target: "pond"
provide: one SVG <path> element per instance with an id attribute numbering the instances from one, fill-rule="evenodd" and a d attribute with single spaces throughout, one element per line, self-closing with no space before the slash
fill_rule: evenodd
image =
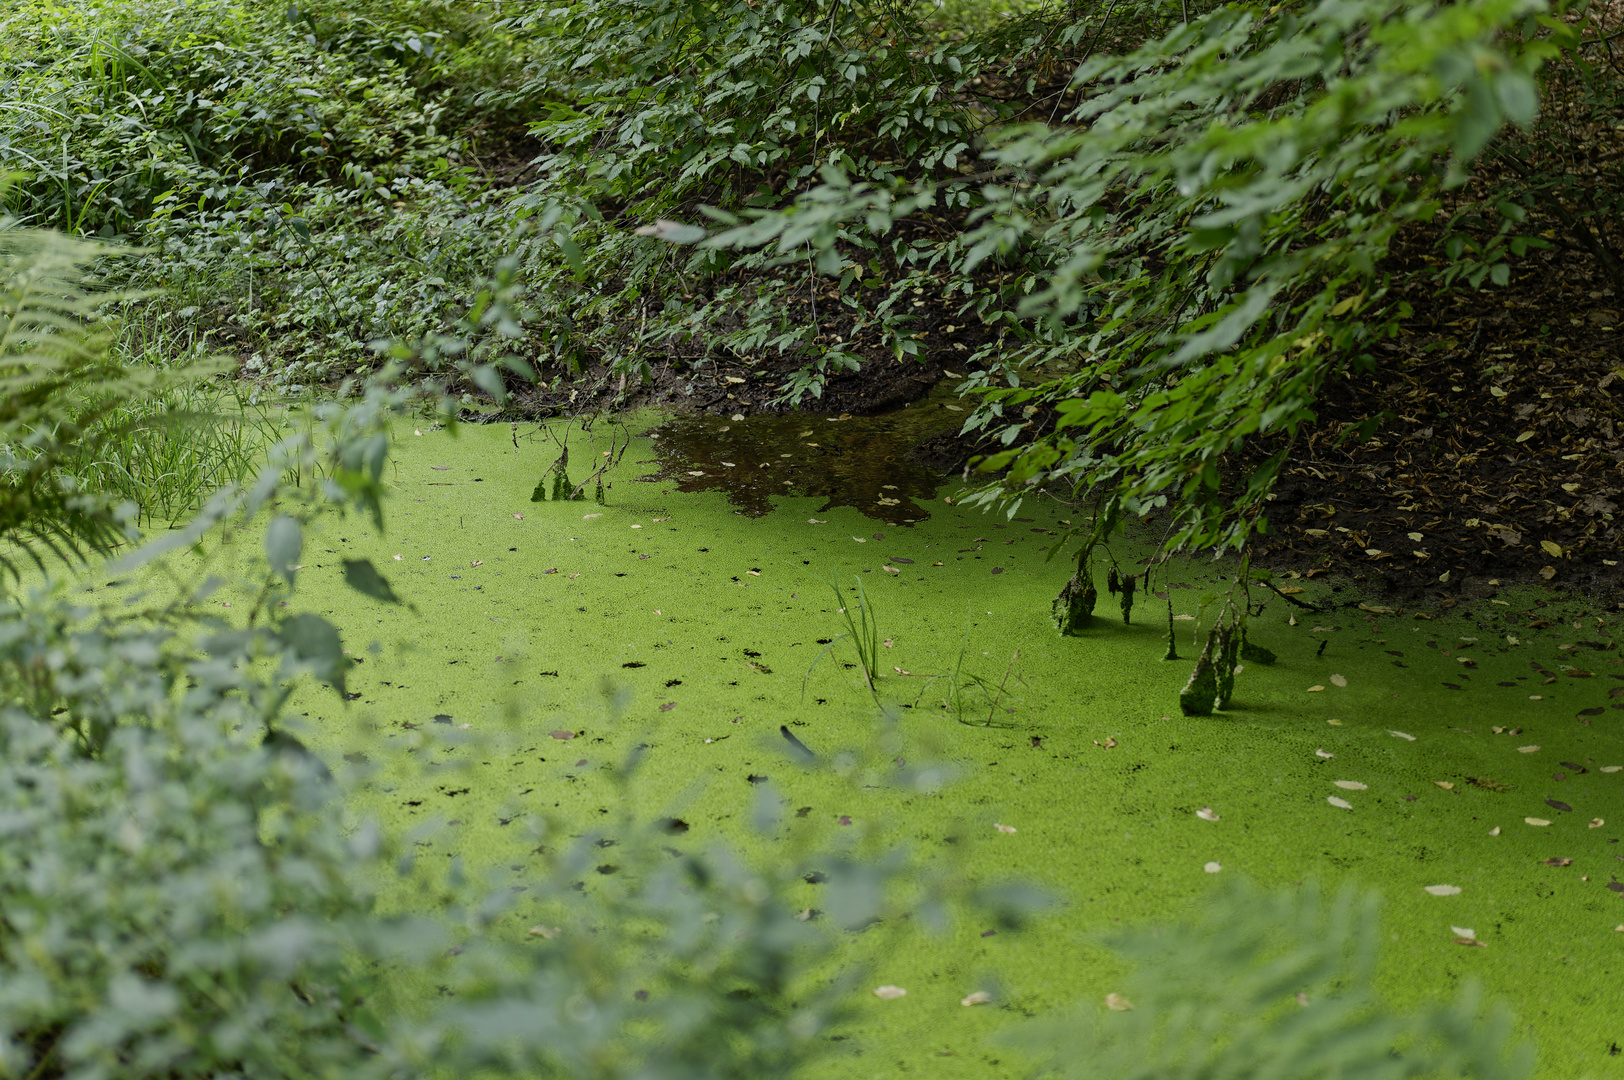
<path id="1" fill-rule="evenodd" d="M 766 855 L 789 834 L 750 826 L 764 790 L 825 832 L 908 846 L 923 861 L 949 860 L 979 881 L 1031 881 L 1059 904 L 1027 934 L 964 919 L 935 934 L 911 924 L 852 934 L 850 956 L 907 997 L 865 1000 L 828 1077 L 921 1071 L 945 1078 L 1005 1075 L 1009 1057 L 982 1042 L 1011 1019 L 1112 992 L 1120 972 L 1089 937 L 1122 923 L 1173 918 L 1223 875 L 1243 874 L 1270 888 L 1314 878 L 1379 885 L 1388 898 L 1380 985 L 1401 1006 L 1450 994 L 1465 975 L 1510 1000 L 1540 1039 L 1543 1076 L 1571 1076 L 1601 1065 L 1609 1013 L 1594 993 L 1610 982 L 1624 909 L 1614 891 L 1624 794 L 1618 654 L 1609 626 L 1529 592 L 1448 617 L 1362 604 L 1323 581 L 1296 582 L 1313 613 L 1271 595 L 1250 628 L 1279 662 L 1245 668 L 1226 714 L 1186 719 L 1176 708 L 1198 631 L 1230 565 L 1202 558 L 1169 563 L 1129 625 L 1101 618 L 1084 637 L 1058 637 L 1048 607 L 1071 571 L 1070 553 L 1053 553 L 1078 511 L 1047 496 L 1030 499 L 1011 517 L 965 509 L 906 463 L 905 443 L 954 423 L 942 402 L 881 420 L 784 418 L 738 421 L 652 416 L 552 433 L 500 424 L 449 431 L 404 423 L 388 476 L 396 491 L 382 537 L 357 520 L 331 521 L 307 542 L 295 607 L 331 617 L 359 661 L 345 702 L 324 686 L 300 686 L 292 703 L 306 739 L 334 765 L 369 775 L 353 809 L 414 833 L 424 858 L 461 857 L 474 867 L 525 866 L 535 845 L 512 823 L 542 814 L 589 834 L 622 806 L 685 824 L 673 846 L 726 843 Z M 562 438 L 576 466 L 611 455 L 604 503 L 530 499 L 558 455 Z M 370 558 L 412 608 L 380 604 L 342 587 L 340 559 Z M 872 694 L 847 621 L 866 614 L 875 627 Z M 628 793 L 612 777 L 637 746 L 646 762 Z M 1123 565 L 1141 566 L 1151 549 L 1132 539 L 1113 546 Z M 1184 660 L 1163 660 L 1170 613 Z M 992 1007 L 961 1007 L 969 992 L 995 987 Z M 1452 927 L 1473 929 L 1488 948 L 1462 948 Z M 408 908 L 419 895 L 398 888 L 386 902 Z M 818 883 L 805 882 L 800 900 L 817 909 Z"/>

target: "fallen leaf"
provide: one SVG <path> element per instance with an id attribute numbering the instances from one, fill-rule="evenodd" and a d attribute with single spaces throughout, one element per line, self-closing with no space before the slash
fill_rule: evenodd
<path id="1" fill-rule="evenodd" d="M 559 936 L 562 928 L 541 926 L 530 927 L 527 932 L 527 936 L 534 937 L 540 937 L 544 939 L 551 939 Z"/>
<path id="2" fill-rule="evenodd" d="M 590 513 L 583 516 L 583 520 L 589 520 L 597 518 L 603 515 L 600 513 Z"/>
<path id="3" fill-rule="evenodd" d="M 1317 684 L 1310 686 L 1307 690 L 1307 692 L 1319 692 L 1325 689 L 1324 685 Z"/>
<path id="4" fill-rule="evenodd" d="M 1327 720 L 1327 724 L 1333 726 L 1342 726 L 1342 720 L 1333 718 Z"/>
<path id="5" fill-rule="evenodd" d="M 554 567 L 543 570 L 543 574 L 555 574 L 559 572 L 558 568 Z"/>
<path id="6" fill-rule="evenodd" d="M 1364 603 L 1360 603 L 1356 606 L 1361 610 L 1371 613 L 1378 614 L 1391 614 L 1396 613 L 1396 609 L 1382 606 L 1370 605 Z"/>
<path id="7" fill-rule="evenodd" d="M 1345 677 L 1339 674 L 1332 674 L 1329 678 L 1330 682 L 1337 687 L 1342 688 L 1347 686 L 1347 681 Z"/>
<path id="8" fill-rule="evenodd" d="M 851 539 L 859 543 L 867 543 L 866 539 L 853 536 L 852 535 Z"/>
<path id="9" fill-rule="evenodd" d="M 441 471 L 448 471 L 452 467 L 446 466 L 440 466 L 436 465 L 434 466 L 430 466 L 432 470 Z"/>
<path id="10" fill-rule="evenodd" d="M 1616 773 L 1624 769 L 1624 766 L 1616 765 L 1606 766 L 1600 767 L 1599 771 L 1605 773 Z"/>
<path id="11" fill-rule="evenodd" d="M 517 520 L 524 520 L 524 513 L 513 513 L 513 518 Z"/>
<path id="12" fill-rule="evenodd" d="M 1346 790 L 1367 790 L 1368 786 L 1361 782 L 1349 780 L 1338 780 L 1334 781 L 1335 785 Z"/>
<path id="13" fill-rule="evenodd" d="M 1538 572 L 1538 576 L 1547 581 L 1552 580 L 1556 574 L 1555 568 L 1550 566 L 1542 567 Z"/>
<path id="14" fill-rule="evenodd" d="M 995 827 L 1000 833 L 1009 834 L 1013 834 L 1017 832 L 1017 828 L 999 823 L 995 823 Z"/>
<path id="15" fill-rule="evenodd" d="M 900 573 L 900 569 L 887 565 L 881 568 L 886 572 L 896 574 Z"/>
<path id="16" fill-rule="evenodd" d="M 1501 830 L 1499 826 L 1496 826 L 1489 831 L 1489 835 L 1492 837 L 1496 837 L 1500 834 Z"/>
<path id="17" fill-rule="evenodd" d="M 1453 938 L 1454 943 L 1465 946 L 1486 947 L 1483 943 L 1472 938 L 1460 937 Z"/>
<path id="18" fill-rule="evenodd" d="M 1475 929 L 1452 926 L 1449 929 L 1459 938 L 1464 938 L 1470 940 L 1475 940 Z"/>
<path id="19" fill-rule="evenodd" d="M 1572 807 L 1564 802 L 1549 798 L 1545 798 L 1544 803 L 1554 809 L 1565 812 L 1572 812 Z"/>
<path id="20" fill-rule="evenodd" d="M 1525 823 L 1531 826 L 1538 827 L 1545 827 L 1551 824 L 1549 820 L 1533 817 L 1525 817 Z"/>
<path id="21" fill-rule="evenodd" d="M 1221 863 L 1214 861 L 1205 863 L 1203 868 L 1205 872 L 1212 874 L 1220 872 L 1222 868 Z"/>
<path id="22" fill-rule="evenodd" d="M 1443 781 L 1434 781 L 1433 783 L 1437 786 L 1446 790 L 1453 790 L 1454 786 L 1453 782 Z"/>
<path id="23" fill-rule="evenodd" d="M 1545 865 L 1559 867 L 1565 867 L 1571 865 L 1574 859 L 1565 857 L 1552 857 L 1540 861 Z"/>
<path id="24" fill-rule="evenodd" d="M 1446 884 L 1425 886 L 1423 890 L 1432 895 L 1441 897 L 1457 895 L 1462 891 L 1459 887 Z"/>
<path id="25" fill-rule="evenodd" d="M 1115 1011 L 1125 1011 L 1130 1010 L 1134 1007 L 1130 1001 L 1124 997 L 1116 993 L 1108 993 L 1105 997 L 1104 1002 L 1108 1009 Z"/>
<path id="26" fill-rule="evenodd" d="M 1103 744 L 1097 740 L 1091 740 L 1095 746 L 1099 746 L 1107 750 L 1115 747 L 1118 745 L 1114 737 L 1109 737 Z"/>
<path id="27" fill-rule="evenodd" d="M 1316 749 L 1315 754 L 1319 757 L 1327 759 L 1333 758 L 1334 754 L 1323 749 Z"/>
<path id="28" fill-rule="evenodd" d="M 1327 796 L 1327 802 L 1332 806 L 1343 809 L 1352 809 L 1352 804 L 1347 801 L 1336 796 Z"/>
<path id="29" fill-rule="evenodd" d="M 677 702 L 673 701 L 666 702 L 659 705 L 659 711 L 669 711 L 676 706 Z"/>
<path id="30" fill-rule="evenodd" d="M 475 560 L 470 563 L 471 567 L 477 567 L 483 564 L 483 560 Z"/>
<path id="31" fill-rule="evenodd" d="M 882 1000 L 894 1000 L 906 996 L 907 992 L 906 990 L 898 986 L 887 984 L 874 989 L 873 994 Z"/>
<path id="32" fill-rule="evenodd" d="M 1409 741 L 1416 741 L 1416 737 L 1407 733 L 1395 730 L 1389 730 L 1389 735 Z"/>
<path id="33" fill-rule="evenodd" d="M 1194 621 L 1195 616 L 1187 614 L 1179 614 L 1174 616 L 1174 621 Z"/>
<path id="34" fill-rule="evenodd" d="M 1542 540 L 1540 543 L 1541 548 L 1548 554 L 1556 558 L 1562 557 L 1562 548 L 1555 542 L 1548 540 Z"/>
<path id="35" fill-rule="evenodd" d="M 573 731 L 560 729 L 552 731 L 550 735 L 552 738 L 566 741 L 575 738 L 577 733 Z"/>
<path id="36" fill-rule="evenodd" d="M 1304 592 L 1303 588 L 1295 586 L 1287 586 L 1278 591 L 1283 595 L 1295 595 Z"/>
<path id="37" fill-rule="evenodd" d="M 1195 812 L 1197 817 L 1209 821 L 1219 821 L 1221 816 L 1209 807 L 1203 807 Z"/>
<path id="38" fill-rule="evenodd" d="M 1599 828 L 1605 825 L 1605 820 L 1598 818 L 1591 820 L 1588 824 L 1589 829 Z"/>
<path id="39" fill-rule="evenodd" d="M 1519 753 L 1530 754 L 1540 750 L 1540 745 L 1528 745 L 1528 746 L 1517 747 Z"/>
<path id="40" fill-rule="evenodd" d="M 828 522 L 826 520 L 812 519 L 808 519 L 808 524 L 823 524 Z"/>
<path id="41" fill-rule="evenodd" d="M 990 1003 L 992 1000 L 992 995 L 986 991 L 976 991 L 965 997 L 960 1002 L 961 1006 L 970 1007 L 978 1005 Z"/>
<path id="42" fill-rule="evenodd" d="M 394 561 L 402 561 L 403 557 L 401 554 L 395 554 L 393 557 Z"/>
<path id="43" fill-rule="evenodd" d="M 761 573 L 757 570 L 751 569 L 746 571 L 747 575 L 760 577 Z"/>

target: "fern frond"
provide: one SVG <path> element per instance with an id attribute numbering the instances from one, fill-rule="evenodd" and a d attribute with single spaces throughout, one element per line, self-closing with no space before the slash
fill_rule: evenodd
<path id="1" fill-rule="evenodd" d="M 0 582 L 20 577 L 24 561 L 45 569 L 47 556 L 66 563 L 109 552 L 124 539 L 131 508 L 116 506 L 62 467 L 66 461 L 82 459 L 119 430 L 112 417 L 132 402 L 149 400 L 165 387 L 192 380 L 214 368 L 205 365 L 170 371 L 121 365 L 112 355 L 113 332 L 97 311 L 121 296 L 97 290 L 93 271 L 97 261 L 119 254 L 117 249 L 48 231 L 7 228 L 0 222 Z"/>

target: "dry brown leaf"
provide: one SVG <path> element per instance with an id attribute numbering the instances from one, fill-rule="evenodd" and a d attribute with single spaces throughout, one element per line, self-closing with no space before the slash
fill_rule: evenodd
<path id="1" fill-rule="evenodd" d="M 874 995 L 882 1000 L 894 1000 L 906 996 L 907 991 L 903 988 L 889 984 L 877 987 L 872 991 Z"/>
<path id="2" fill-rule="evenodd" d="M 1110 993 L 1105 996 L 1104 1002 L 1108 1009 L 1115 1011 L 1125 1011 L 1133 1009 L 1134 1006 L 1124 997 L 1116 993 Z"/>

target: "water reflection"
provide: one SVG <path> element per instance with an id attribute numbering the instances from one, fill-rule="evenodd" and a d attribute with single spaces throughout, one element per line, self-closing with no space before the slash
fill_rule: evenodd
<path id="1" fill-rule="evenodd" d="M 927 519 L 930 513 L 914 501 L 934 499 L 941 475 L 908 459 L 907 452 L 928 438 L 958 429 L 966 413 L 933 396 L 891 413 L 872 416 L 834 417 L 814 414 L 760 415 L 739 419 L 702 415 L 681 415 L 668 420 L 648 433 L 655 443 L 658 472 L 643 479 L 674 482 L 680 491 L 720 491 L 745 515 L 760 516 L 772 510 L 772 495 L 814 496 L 826 499 L 818 514 L 845 505 L 869 516 L 897 526 Z"/>

